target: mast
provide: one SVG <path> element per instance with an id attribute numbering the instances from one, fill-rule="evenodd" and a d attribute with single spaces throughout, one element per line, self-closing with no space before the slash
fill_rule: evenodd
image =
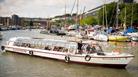
<path id="1" fill-rule="evenodd" d="M 102 23 L 104 27 L 104 7 L 106 6 L 103 6 L 103 22 Z"/>
<path id="2" fill-rule="evenodd" d="M 126 29 L 126 2 L 125 5 L 125 14 L 123 27 L 124 27 L 124 32 Z"/>
<path id="3" fill-rule="evenodd" d="M 73 6 L 71 10 L 71 16 L 76 3 L 76 0 L 75 0 Z"/>
<path id="4" fill-rule="evenodd" d="M 65 1 L 65 17 L 64 26 L 66 26 L 66 6 L 67 8 L 66 4 L 66 0 Z"/>
<path id="5" fill-rule="evenodd" d="M 117 0 L 117 4 L 116 13 L 116 28 L 118 28 L 118 17 L 119 5 L 118 1 Z"/>
<path id="6" fill-rule="evenodd" d="M 135 3 L 132 3 L 132 11 L 131 16 L 132 14 L 131 19 L 131 28 L 133 25 L 133 4 Z"/>
<path id="7" fill-rule="evenodd" d="M 78 24 L 78 20 L 79 22 L 78 17 L 78 16 L 79 4 L 79 0 L 77 0 L 77 6 L 76 4 L 77 8 L 76 17 L 76 24 Z"/>
<path id="8" fill-rule="evenodd" d="M 82 14 L 82 20 L 84 18 L 84 14 L 86 7 L 87 6 L 84 6 Z"/>
<path id="9" fill-rule="evenodd" d="M 106 4 L 106 0 L 105 1 L 104 3 L 105 7 L 105 20 L 106 22 L 105 27 L 108 28 L 107 23 L 107 15 Z"/>

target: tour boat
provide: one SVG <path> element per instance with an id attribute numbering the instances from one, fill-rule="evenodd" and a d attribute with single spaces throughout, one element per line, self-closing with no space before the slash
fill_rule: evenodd
<path id="1" fill-rule="evenodd" d="M 64 40 L 58 40 L 48 39 L 40 38 L 22 37 L 12 37 L 14 38 L 10 38 L 7 42 L 6 45 L 1 46 L 1 50 L 5 51 L 14 52 L 15 52 L 32 56 L 37 56 L 44 57 L 52 59 L 55 59 L 67 62 L 69 63 L 72 62 L 84 64 L 98 65 L 102 65 L 115 68 L 115 67 L 124 68 L 134 57 L 134 55 L 127 53 L 122 53 L 112 52 L 108 53 L 103 51 L 101 47 L 98 43 L 89 42 L 89 43 L 81 41 L 81 42 L 72 41 Z"/>

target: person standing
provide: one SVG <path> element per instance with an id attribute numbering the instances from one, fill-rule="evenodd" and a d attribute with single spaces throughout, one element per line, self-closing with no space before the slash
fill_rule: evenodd
<path id="1" fill-rule="evenodd" d="M 78 42 L 78 53 L 81 53 L 82 47 L 82 41 Z"/>

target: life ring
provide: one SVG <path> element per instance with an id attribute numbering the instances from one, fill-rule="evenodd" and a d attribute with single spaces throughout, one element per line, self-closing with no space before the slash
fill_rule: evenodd
<path id="1" fill-rule="evenodd" d="M 1 46 L 1 50 L 4 51 L 5 50 L 5 46 Z"/>
<path id="2" fill-rule="evenodd" d="M 69 62 L 70 61 L 70 57 L 69 56 L 65 56 L 65 62 Z"/>
<path id="3" fill-rule="evenodd" d="M 90 61 L 91 57 L 92 56 L 86 55 L 85 58 L 86 61 Z"/>
<path id="4" fill-rule="evenodd" d="M 33 51 L 29 51 L 29 55 L 33 55 Z"/>

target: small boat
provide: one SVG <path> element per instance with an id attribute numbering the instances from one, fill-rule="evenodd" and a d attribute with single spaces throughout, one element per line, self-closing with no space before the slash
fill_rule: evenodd
<path id="1" fill-rule="evenodd" d="M 108 41 L 108 36 L 104 34 L 98 34 L 93 37 L 95 39 L 93 40 L 104 41 Z"/>
<path id="2" fill-rule="evenodd" d="M 138 37 L 138 32 L 134 32 L 130 33 L 127 33 L 128 36 L 131 36 Z"/>
<path id="3" fill-rule="evenodd" d="M 114 41 L 125 42 L 130 41 L 130 38 L 128 36 L 116 35 L 109 35 L 108 38 L 109 41 Z"/>
<path id="4" fill-rule="evenodd" d="M 127 36 L 130 37 L 131 41 L 138 41 L 138 30 L 131 27 L 129 28 L 123 32 L 122 33 L 122 34 Z"/>
<path id="5" fill-rule="evenodd" d="M 103 51 L 101 47 L 98 43 L 89 42 L 89 43 L 81 41 L 82 42 L 77 42 L 64 40 L 60 40 L 46 39 L 40 38 L 22 37 L 13 37 L 8 40 L 6 45 L 1 46 L 1 50 L 6 51 L 19 53 L 28 55 L 33 56 L 38 56 L 43 57 L 60 60 L 70 63 L 71 62 L 86 64 L 97 65 L 103 65 L 108 67 L 117 68 L 125 68 L 125 67 L 134 57 L 134 55 L 126 53 L 118 53 L 114 52 L 108 53 Z"/>
<path id="6" fill-rule="evenodd" d="M 130 37 L 131 41 L 138 41 L 138 32 L 133 32 L 131 33 L 127 33 L 128 37 Z"/>
<path id="7" fill-rule="evenodd" d="M 88 34 L 88 38 L 91 39 L 93 39 L 99 41 L 108 41 L 108 38 L 107 34 L 100 32 L 90 32 L 90 34 Z"/>
<path id="8" fill-rule="evenodd" d="M 135 41 L 138 42 L 138 37 L 133 37 L 135 36 L 129 38 L 131 38 L 131 41 Z"/>

